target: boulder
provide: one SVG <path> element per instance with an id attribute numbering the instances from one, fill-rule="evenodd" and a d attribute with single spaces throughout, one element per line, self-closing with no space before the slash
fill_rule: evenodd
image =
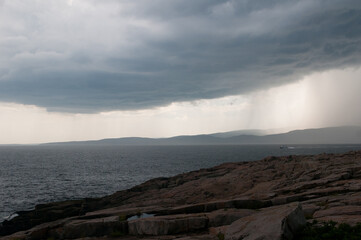
<path id="1" fill-rule="evenodd" d="M 241 240 L 239 239 L 248 240 L 289 240 L 293 238 L 293 234 L 306 224 L 306 220 L 305 220 L 301 205 L 298 203 L 287 204 L 287 205 L 272 207 L 264 209 L 257 213 L 240 219 L 231 224 L 227 229 L 225 236 L 225 240 Z"/>
<path id="2" fill-rule="evenodd" d="M 315 204 L 309 203 L 311 204 L 303 204 L 302 207 L 304 214 L 304 215 L 306 219 L 310 219 L 313 218 L 313 214 L 321 208 L 321 207 Z"/>

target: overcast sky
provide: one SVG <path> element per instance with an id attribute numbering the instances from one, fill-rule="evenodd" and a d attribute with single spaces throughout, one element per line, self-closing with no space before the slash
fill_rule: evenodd
<path id="1" fill-rule="evenodd" d="M 183 134 L 193 134 L 254 128 L 287 130 L 299 128 L 320 127 L 339 125 L 361 125 L 361 69 L 361 0 L 305 0 L 301 1 L 279 0 L 240 0 L 236 1 L 206 0 L 101 0 L 0 0 L 0 143 L 28 143 L 91 139 L 110 137 L 137 136 L 159 137 Z"/>

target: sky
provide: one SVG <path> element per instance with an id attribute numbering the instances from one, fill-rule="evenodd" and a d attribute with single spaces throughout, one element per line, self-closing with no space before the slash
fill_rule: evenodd
<path id="1" fill-rule="evenodd" d="M 236 1 L 216 0 L 101 0 L 0 0 L 0 144 L 33 143 L 110 138 L 131 136 L 156 137 L 210 133 L 243 129 L 265 129 L 281 131 L 344 125 L 361 125 L 361 0 L 305 0 L 301 1 L 283 0 L 240 0 Z"/>

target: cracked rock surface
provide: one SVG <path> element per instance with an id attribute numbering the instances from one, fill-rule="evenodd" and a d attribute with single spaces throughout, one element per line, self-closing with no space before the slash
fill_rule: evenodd
<path id="1" fill-rule="evenodd" d="M 227 163 L 215 167 L 182 174 L 173 177 L 153 179 L 127 190 L 121 191 L 102 198 L 77 200 L 38 205 L 33 211 L 20 212 L 18 217 L 2 223 L 0 227 L 0 239 L 161 239 L 218 239 L 223 236 L 227 239 L 292 239 L 294 232 L 305 224 L 305 219 L 323 221 L 331 220 L 341 223 L 355 224 L 361 222 L 361 151 L 355 151 L 342 154 L 326 154 L 302 156 L 268 157 L 259 161 L 249 162 Z"/>

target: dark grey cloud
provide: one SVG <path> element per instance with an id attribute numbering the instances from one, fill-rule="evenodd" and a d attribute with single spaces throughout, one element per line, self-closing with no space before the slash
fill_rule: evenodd
<path id="1" fill-rule="evenodd" d="M 0 17 L 0 101 L 14 102 L 42 106 L 51 111 L 90 112 L 131 109 L 140 109 L 166 105 L 172 102 L 214 98 L 237 94 L 242 94 L 295 81 L 304 75 L 323 70 L 361 65 L 361 0 L 308 0 L 302 1 L 268 0 L 211 1 L 207 0 L 189 1 L 180 0 L 128 1 L 80 1 L 28 1 L 13 0 L 3 2 Z"/>

